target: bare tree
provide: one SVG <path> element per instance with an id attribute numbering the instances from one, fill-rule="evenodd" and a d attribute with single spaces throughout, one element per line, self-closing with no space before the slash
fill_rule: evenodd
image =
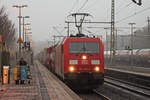
<path id="1" fill-rule="evenodd" d="M 13 21 L 9 20 L 8 15 L 5 11 L 5 7 L 3 6 L 4 7 L 0 8 L 0 34 L 2 37 L 3 42 L 5 42 L 8 48 L 13 48 L 11 47 L 15 46 L 16 42 L 16 30 L 15 25 L 11 22 Z"/>

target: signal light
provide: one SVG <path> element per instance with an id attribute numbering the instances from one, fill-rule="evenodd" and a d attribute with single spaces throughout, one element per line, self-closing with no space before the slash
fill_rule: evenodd
<path id="1" fill-rule="evenodd" d="M 70 72 L 74 72 L 75 71 L 75 67 L 74 66 L 70 66 L 69 69 Z"/>
<path id="2" fill-rule="evenodd" d="M 97 66 L 94 68 L 95 72 L 99 72 L 100 71 L 100 67 L 98 66 Z"/>
<path id="3" fill-rule="evenodd" d="M 84 54 L 82 57 L 83 60 L 86 60 L 87 58 L 86 54 L 85 56 Z"/>

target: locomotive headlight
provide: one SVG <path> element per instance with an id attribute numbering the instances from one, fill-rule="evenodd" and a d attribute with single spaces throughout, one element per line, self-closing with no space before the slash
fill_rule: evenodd
<path id="1" fill-rule="evenodd" d="M 85 56 L 84 54 L 82 57 L 83 60 L 86 60 L 87 58 L 86 54 Z"/>
<path id="2" fill-rule="evenodd" d="M 74 72 L 75 71 L 75 67 L 74 66 L 70 66 L 69 69 L 70 72 Z"/>
<path id="3" fill-rule="evenodd" d="M 100 67 L 98 66 L 97 66 L 94 68 L 95 72 L 99 72 L 100 71 Z"/>

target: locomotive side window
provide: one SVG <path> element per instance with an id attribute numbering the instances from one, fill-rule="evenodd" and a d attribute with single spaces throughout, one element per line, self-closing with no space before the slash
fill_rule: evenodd
<path id="1" fill-rule="evenodd" d="M 70 42 L 69 45 L 69 53 L 99 53 L 99 43 L 97 42 Z"/>

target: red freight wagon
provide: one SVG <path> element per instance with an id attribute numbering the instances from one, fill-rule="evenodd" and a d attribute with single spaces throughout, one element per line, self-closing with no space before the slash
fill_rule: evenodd
<path id="1" fill-rule="evenodd" d="M 49 58 L 50 58 L 49 62 L 49 66 L 51 71 L 54 72 L 55 68 L 54 65 L 55 67 L 55 47 L 50 47 L 49 50 Z"/>

